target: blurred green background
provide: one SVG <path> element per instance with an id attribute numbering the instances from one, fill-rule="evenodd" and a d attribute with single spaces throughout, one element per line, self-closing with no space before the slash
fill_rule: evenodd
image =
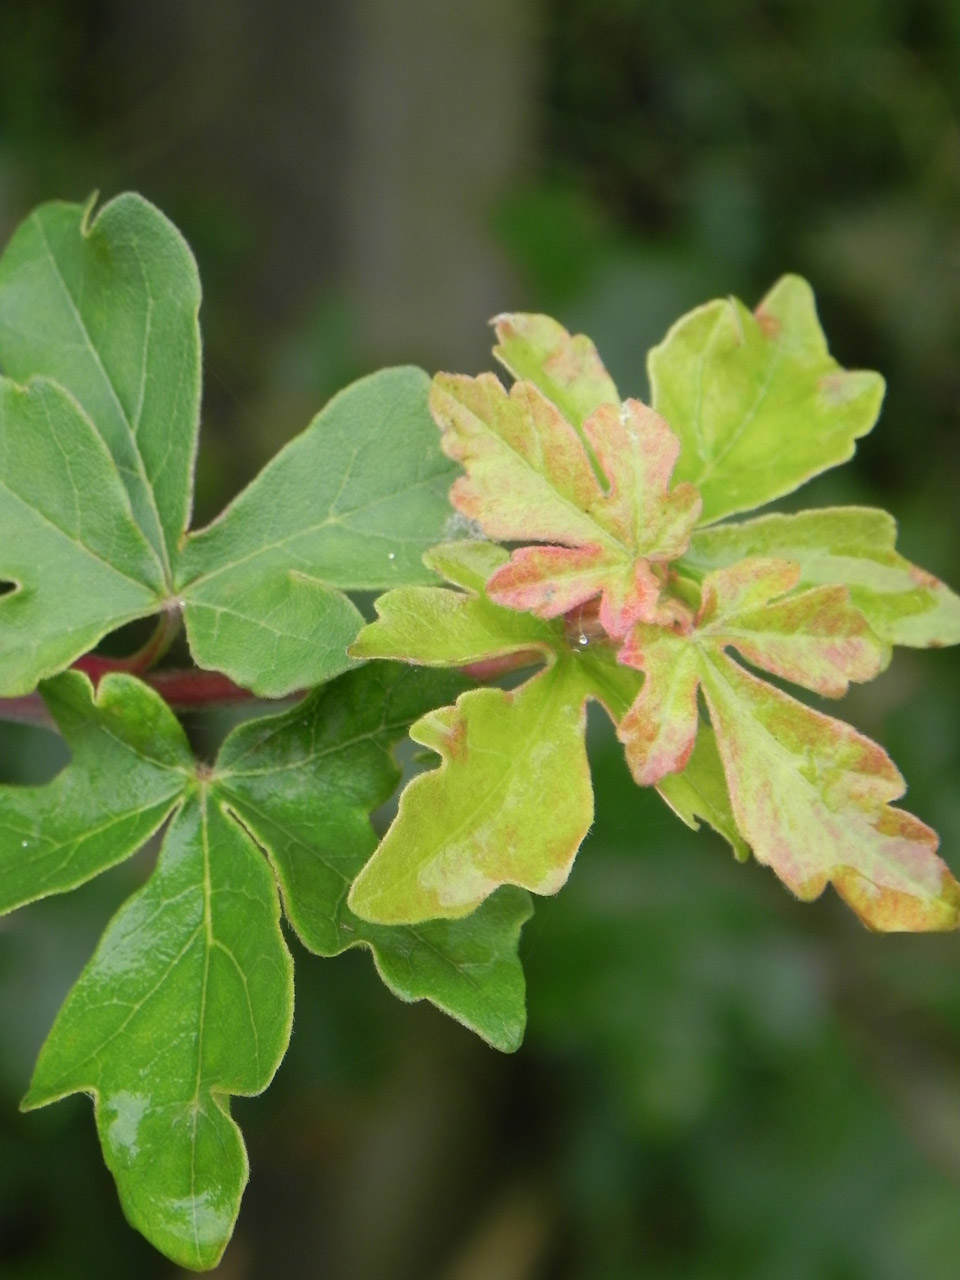
<path id="1" fill-rule="evenodd" d="M 6 0 L 0 7 L 0 240 L 38 200 L 138 188 L 173 217 L 195 249 L 204 283 L 206 390 L 196 518 L 206 521 L 343 382 L 378 365 L 407 361 L 471 372 L 489 366 L 487 318 L 503 309 L 544 309 L 594 337 L 626 394 L 644 394 L 644 352 L 683 310 L 720 293 L 755 301 L 787 269 L 811 279 L 834 352 L 844 365 L 880 368 L 890 384 L 884 415 L 854 463 L 807 488 L 803 503 L 854 501 L 888 506 L 901 520 L 903 553 L 960 584 L 960 8 L 955 0 L 63 0 Z M 592 728 L 599 816 L 565 892 L 541 904 L 524 937 L 531 1027 L 520 1054 L 503 1059 L 429 1008 L 392 1001 L 361 954 L 323 963 L 298 952 L 297 1014 L 291 1050 L 268 1094 L 235 1106 L 248 1140 L 253 1173 L 236 1236 L 217 1273 L 224 1280 L 811 1280 L 956 1280 L 960 1250 L 960 969 L 955 938 L 872 937 L 832 896 L 802 907 L 757 865 L 737 866 L 712 835 L 687 833 L 656 798 L 635 789 L 600 719 Z M 24 910 L 0 925 L 0 1269 L 3 1280 L 170 1277 L 179 1274 L 126 1227 L 99 1154 L 86 1098 L 23 1117 L 16 1110 L 42 1037 L 109 915 L 150 866 L 148 851 L 77 893 Z M 910 783 L 909 806 L 941 832 L 946 859 L 960 872 L 960 662 L 948 652 L 901 653 L 881 680 L 849 697 L 843 713 L 890 748 Z M 0 760 L 6 780 L 41 780 L 62 764 L 62 748 L 43 732 L 3 725 Z"/>

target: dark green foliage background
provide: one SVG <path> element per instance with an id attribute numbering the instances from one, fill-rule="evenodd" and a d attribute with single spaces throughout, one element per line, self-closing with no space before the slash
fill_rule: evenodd
<path id="1" fill-rule="evenodd" d="M 136 187 L 168 211 L 196 249 L 203 279 L 207 390 L 197 515 L 207 517 L 345 380 L 379 364 L 418 359 L 428 367 L 479 368 L 492 309 L 545 309 L 593 336 L 626 393 L 643 393 L 643 352 L 685 308 L 727 291 L 754 301 L 784 269 L 812 280 L 835 354 L 845 365 L 880 368 L 890 387 L 882 422 L 848 469 L 824 477 L 802 500 L 884 504 L 901 519 L 903 554 L 960 584 L 960 430 L 960 10 L 952 0 L 703 0 L 699 3 L 581 0 L 459 5 L 358 3 L 20 0 L 0 17 L 0 235 L 40 199 Z M 236 1237 L 218 1272 L 230 1280 L 323 1275 L 328 1280 L 713 1280 L 953 1280 L 960 1248 L 960 971 L 956 938 L 872 938 L 831 897 L 802 908 L 760 868 L 735 866 L 717 840 L 685 832 L 654 796 L 638 793 L 598 720 L 595 749 L 599 817 L 565 893 L 539 907 L 523 941 L 530 986 L 530 1032 L 519 1056 L 502 1059 L 431 1010 L 394 1002 L 361 955 L 322 963 L 297 952 L 297 1013 L 291 1052 L 269 1094 L 234 1108 L 248 1138 L 253 1174 Z M 170 1266 L 124 1225 L 83 1099 L 23 1118 L 15 1111 L 44 1032 L 110 913 L 141 879 L 150 853 L 74 894 L 15 914 L 0 929 L 0 1273 L 5 1279 L 172 1276 Z M 941 831 L 945 858 L 960 871 L 960 672 L 955 654 L 904 652 L 881 681 L 850 696 L 849 716 L 888 747 L 910 781 L 909 807 Z M 44 733 L 3 725 L 0 749 L 5 780 L 46 778 L 63 762 L 59 744 Z M 369 286 L 369 255 L 392 236 L 396 261 Z M 221 728 L 189 725 L 202 752 Z M 373 74 L 392 41 L 391 76 Z M 431 277 L 432 259 L 461 265 Z M 417 127 L 389 132 L 405 111 Z"/>

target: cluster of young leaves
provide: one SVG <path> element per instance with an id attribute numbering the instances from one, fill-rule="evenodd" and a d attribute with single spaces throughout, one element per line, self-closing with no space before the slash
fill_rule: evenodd
<path id="1" fill-rule="evenodd" d="M 192 255 L 173 225 L 141 197 L 125 194 L 93 216 L 91 205 L 45 204 L 18 230 L 0 262 L 0 575 L 0 698 L 39 694 L 73 754 L 70 764 L 47 786 L 0 786 L 0 912 L 73 888 L 128 857 L 163 829 L 156 870 L 113 919 L 54 1022 L 23 1105 L 33 1109 L 77 1091 L 92 1095 L 102 1147 L 129 1220 L 174 1261 L 199 1270 L 215 1265 L 230 1237 L 247 1175 L 246 1149 L 230 1114 L 230 1097 L 265 1089 L 287 1048 L 293 1011 L 292 961 L 280 927 L 281 912 L 306 948 L 323 957 L 366 946 L 387 986 L 404 1000 L 428 999 L 503 1051 L 519 1046 L 526 1013 L 517 945 L 531 903 L 520 889 L 506 888 L 469 919 L 393 927 L 362 922 L 345 903 L 350 883 L 377 843 L 369 814 L 389 798 L 400 776 L 391 751 L 411 723 L 467 686 L 464 677 L 385 664 L 360 665 L 345 653 L 363 619 L 344 591 L 431 580 L 420 553 L 443 535 L 451 471 L 429 414 L 427 375 L 414 368 L 384 370 L 342 391 L 209 528 L 187 533 L 200 404 L 199 284 Z M 122 623 L 153 614 L 182 616 L 195 662 L 264 697 L 312 689 L 281 714 L 249 721 L 229 735 L 212 767 L 196 761 L 172 709 L 145 680 L 114 672 L 94 684 L 71 664 Z"/>
<path id="2" fill-rule="evenodd" d="M 591 342 L 542 315 L 508 315 L 496 320 L 498 360 L 516 380 L 508 393 L 495 375 L 435 377 L 430 402 L 448 456 L 464 468 L 451 490 L 451 503 L 492 541 L 436 547 L 424 558 L 452 587 L 413 586 L 389 590 L 349 651 L 356 657 L 396 659 L 439 667 L 495 662 L 541 669 L 512 690 L 474 689 L 412 725 L 411 736 L 440 755 L 440 767 L 407 785 L 393 827 L 353 885 L 348 903 L 365 920 L 399 923 L 464 916 L 504 883 L 552 894 L 563 884 L 593 816 L 584 736 L 584 703 L 594 698 L 613 719 L 637 784 L 653 786 L 689 826 L 705 820 L 729 841 L 737 855 L 767 864 L 800 899 L 813 899 L 830 883 L 869 927 L 882 930 L 944 930 L 960 924 L 960 887 L 936 852 L 937 835 L 918 819 L 892 804 L 906 788 L 883 748 L 759 675 L 757 670 L 826 698 L 841 697 L 852 681 L 869 681 L 888 665 L 892 645 L 937 646 L 960 642 L 960 598 L 895 552 L 895 522 L 883 511 L 847 506 L 735 521 L 727 519 L 775 500 L 848 457 L 877 418 L 884 390 L 879 374 L 844 371 L 829 354 L 808 284 L 789 275 L 778 282 L 753 314 L 736 299 L 711 302 L 680 320 L 648 357 L 652 405 L 621 399 Z"/>

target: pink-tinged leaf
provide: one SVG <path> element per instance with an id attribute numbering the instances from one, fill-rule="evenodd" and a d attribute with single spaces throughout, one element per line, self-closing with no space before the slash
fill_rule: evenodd
<path id="1" fill-rule="evenodd" d="M 494 348 L 494 356 L 516 379 L 532 382 L 561 412 L 576 429 L 580 430 L 585 419 L 602 404 L 619 405 L 620 397 L 591 340 L 583 335 L 571 336 L 563 326 L 548 316 L 532 314 L 506 314 L 495 318 L 494 325 L 499 345 Z"/>
<path id="2" fill-rule="evenodd" d="M 618 725 L 618 736 L 625 746 L 626 758 L 635 781 L 642 786 L 654 785 L 666 777 L 683 769 L 690 758 L 697 736 L 698 717 L 697 694 L 699 681 L 698 650 L 686 637 L 677 635 L 663 627 L 640 625 L 635 627 L 619 655 L 620 661 L 643 671 L 645 677 L 640 693 Z"/>
<path id="3" fill-rule="evenodd" d="M 662 583 L 650 566 L 674 560 L 684 549 L 700 511 L 700 498 L 690 484 L 669 488 L 679 445 L 662 419 L 636 400 L 617 406 L 602 403 L 584 423 L 583 434 L 605 476 L 608 487 L 602 488 L 586 450 L 570 423 L 532 384 L 517 383 L 509 396 L 489 374 L 475 380 L 441 375 L 435 381 L 431 405 L 444 435 L 443 450 L 465 466 L 466 474 L 454 484 L 450 498 L 460 512 L 477 521 L 490 536 L 518 541 L 562 544 L 516 551 L 509 564 L 497 570 L 487 586 L 492 601 L 551 619 L 600 595 L 600 620 L 610 636 L 622 638 L 635 621 L 657 621 Z"/>
<path id="4" fill-rule="evenodd" d="M 466 473 L 451 487 L 451 501 L 460 513 L 478 522 L 489 537 L 506 540 L 556 542 L 574 545 L 598 540 L 614 546 L 613 540 L 587 512 L 603 493 L 578 433 L 554 405 L 530 383 L 516 383 L 509 394 L 492 374 L 475 378 L 442 374 L 434 378 L 429 407 L 443 434 L 443 452 L 464 466 Z"/>
<path id="5" fill-rule="evenodd" d="M 584 424 L 584 430 L 610 487 L 592 509 L 597 521 L 614 535 L 622 546 L 653 561 L 664 562 L 676 559 L 686 549 L 691 532 L 701 513 L 701 497 L 690 483 L 681 483 L 671 492 L 669 486 L 681 445 L 662 417 L 640 401 L 630 399 L 621 406 L 602 405 Z"/>
<path id="6" fill-rule="evenodd" d="M 602 593 L 599 615 L 601 624 L 609 636 L 623 637 L 637 618 L 656 616 L 662 584 L 645 559 L 629 563 L 594 544 L 575 548 L 557 547 L 525 547 L 514 552 L 508 563 L 494 573 L 487 586 L 490 598 L 513 609 L 530 611 L 544 618 L 558 617 Z"/>
<path id="7" fill-rule="evenodd" d="M 921 647 L 937 647 L 960 643 L 960 598 L 940 580 L 911 564 L 895 551 L 896 523 L 888 513 L 872 508 L 844 507 L 765 516 L 753 520 L 696 531 L 683 560 L 688 572 L 700 573 L 727 566 L 752 556 L 773 557 L 794 562 L 800 567 L 799 586 L 847 585 L 852 602 L 865 617 L 875 633 L 887 643 Z"/>
<path id="8" fill-rule="evenodd" d="M 354 883 L 347 902 L 361 919 L 390 924 L 412 924 L 435 918 L 456 918 L 468 914 L 501 884 L 514 884 L 540 894 L 554 894 L 564 883 L 593 818 L 593 796 L 584 742 L 585 700 L 593 691 L 580 663 L 572 654 L 510 693 L 490 687 L 462 694 L 455 705 L 431 712 L 412 727 L 411 737 L 441 755 L 441 766 L 411 781 L 401 797 L 398 815 L 381 844 Z"/>
<path id="9" fill-rule="evenodd" d="M 942 930 L 956 928 L 960 919 L 960 887 L 936 852 L 937 835 L 916 817 L 889 804 L 904 794 L 903 780 L 885 752 L 851 727 L 807 707 L 745 671 L 720 653 L 703 654 L 700 666 L 703 686 L 723 763 L 737 825 L 759 861 L 770 866 L 797 896 L 807 901 L 818 896 L 830 881 L 867 926 L 880 930 Z"/>
<path id="10" fill-rule="evenodd" d="M 882 671 L 889 661 L 889 647 L 877 638 L 860 612 L 851 604 L 847 588 L 838 585 L 812 588 L 794 595 L 786 595 L 801 577 L 798 564 L 754 557 L 708 575 L 703 584 L 703 600 L 696 631 L 701 642 L 711 641 L 716 647 L 733 646 L 750 662 L 774 674 L 829 697 L 841 697 L 847 692 L 850 681 L 869 681 Z"/>
<path id="11" fill-rule="evenodd" d="M 728 788 L 713 729 L 707 722 L 699 726 L 694 750 L 682 771 L 668 775 L 657 784 L 657 789 L 663 799 L 684 823 L 694 830 L 699 830 L 700 820 L 704 820 L 729 843 L 738 861 L 744 862 L 749 859 L 749 847 L 738 829 L 732 809 Z"/>

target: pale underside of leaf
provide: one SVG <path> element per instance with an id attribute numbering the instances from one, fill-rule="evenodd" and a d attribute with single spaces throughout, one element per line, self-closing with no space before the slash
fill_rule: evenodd
<path id="1" fill-rule="evenodd" d="M 229 1096 L 258 1094 L 268 1085 L 285 1050 L 292 1022 L 292 963 L 279 928 L 279 903 L 272 875 L 256 847 L 210 796 L 189 800 L 170 826 L 154 876 L 117 914 L 66 1001 L 41 1052 L 24 1109 L 32 1109 L 79 1091 L 93 1095 L 104 1157 L 115 1178 L 126 1215 L 133 1225 L 174 1261 L 196 1270 L 214 1267 L 231 1235 L 249 1168 L 240 1132 L 229 1116 Z"/>
<path id="2" fill-rule="evenodd" d="M 456 705 L 429 714 L 411 728 L 411 737 L 440 754 L 442 765 L 410 782 L 401 798 L 399 813 L 376 853 L 353 884 L 348 904 L 362 918 L 384 923 L 415 923 L 422 920 L 465 916 L 502 884 L 515 884 L 538 893 L 554 894 L 565 881 L 577 851 L 592 821 L 593 801 L 583 738 L 585 716 L 584 703 L 591 690 L 579 665 L 573 658 L 558 662 L 511 693 L 490 687 L 463 694 Z"/>
<path id="3" fill-rule="evenodd" d="M 721 525 L 695 532 L 682 564 L 698 573 L 726 566 L 753 555 L 794 561 L 799 567 L 799 586 L 840 584 L 848 587 L 852 603 L 861 611 L 876 634 L 890 644 L 926 647 L 960 644 L 960 598 L 936 577 L 913 565 L 895 551 L 896 523 L 886 512 L 872 508 L 846 507 L 806 511 L 795 514 L 774 514 L 735 524 Z"/>
<path id="4" fill-rule="evenodd" d="M 74 888 L 136 852 L 160 826 L 178 802 L 194 763 L 182 729 L 162 699 L 134 678 L 115 674 L 104 678 L 95 695 L 88 679 L 78 672 L 67 672 L 42 686 L 44 698 L 73 753 L 72 761 L 51 783 L 35 787 L 7 786 L 0 788 L 0 913 L 34 900 Z"/>
<path id="5" fill-rule="evenodd" d="M 829 354 L 808 283 L 795 276 L 784 276 L 752 314 L 736 299 L 709 303 L 679 320 L 647 358 L 654 405 L 683 443 L 676 478 L 692 482 L 703 495 L 703 522 L 762 505 L 791 491 L 816 474 L 851 458 L 856 440 L 868 432 L 876 421 L 883 395 L 883 380 L 873 372 L 845 372 Z"/>
<path id="6" fill-rule="evenodd" d="M 20 382 L 40 374 L 57 381 L 81 403 L 113 457 L 139 525 L 162 565 L 161 576 L 169 587 L 177 545 L 189 519 L 200 400 L 199 278 L 189 247 L 169 220 L 140 196 L 126 193 L 109 202 L 92 218 L 92 206 L 54 202 L 41 206 L 19 227 L 0 261 L 0 369 Z"/>

